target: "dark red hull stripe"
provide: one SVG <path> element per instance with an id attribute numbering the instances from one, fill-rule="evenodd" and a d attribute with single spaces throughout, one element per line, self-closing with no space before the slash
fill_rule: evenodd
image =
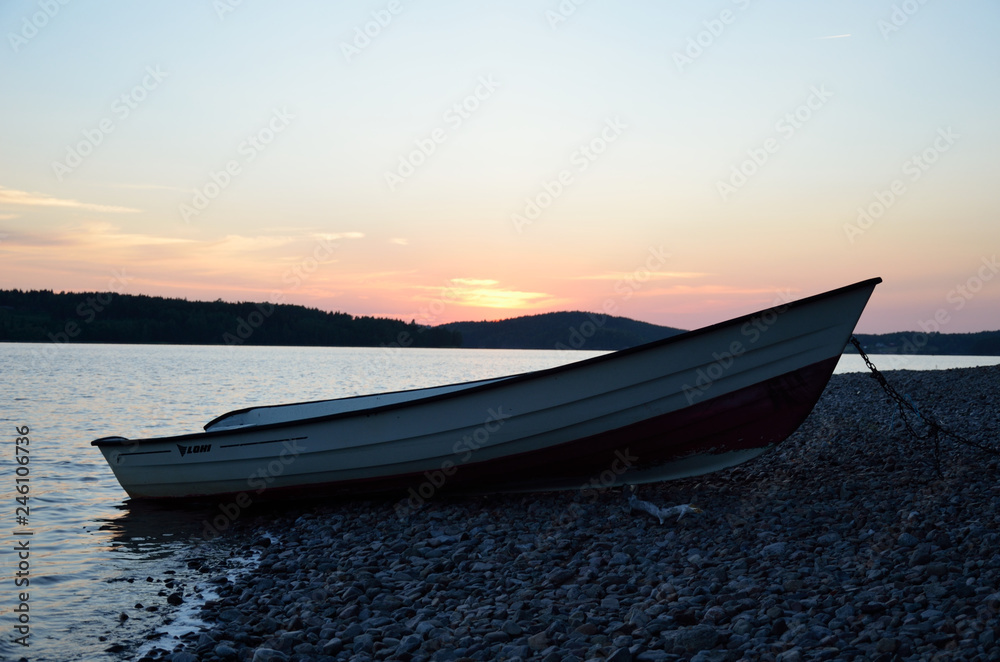
<path id="1" fill-rule="evenodd" d="M 767 447 L 783 440 L 798 428 L 811 411 L 827 383 L 837 362 L 835 358 L 660 416 L 621 428 L 537 451 L 459 467 L 449 484 L 470 486 L 487 485 L 510 489 L 522 489 L 534 486 L 578 486 L 598 478 L 608 469 L 621 467 L 620 453 L 630 458 L 633 470 L 653 469 L 689 456 Z"/>
<path id="2" fill-rule="evenodd" d="M 411 488 L 431 491 L 544 489 L 580 486 L 599 478 L 604 471 L 623 468 L 621 456 L 630 457 L 631 471 L 653 469 L 690 456 L 768 447 L 782 441 L 798 428 L 814 407 L 830 378 L 839 358 L 834 357 L 712 399 L 711 388 L 704 392 L 705 399 L 683 409 L 620 428 L 543 449 L 480 462 L 471 461 L 453 468 L 451 475 L 446 477 L 434 471 L 341 482 L 269 489 L 259 495 L 249 494 L 255 500 L 278 498 L 406 492 Z M 223 500 L 227 495 L 211 497 Z M 628 473 L 621 477 L 628 483 Z"/>

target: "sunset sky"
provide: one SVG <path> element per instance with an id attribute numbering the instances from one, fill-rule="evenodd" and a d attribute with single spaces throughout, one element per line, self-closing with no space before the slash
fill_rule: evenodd
<path id="1" fill-rule="evenodd" d="M 858 328 L 863 332 L 932 329 L 936 315 L 944 333 L 1000 329 L 1000 167 L 1000 3 L 988 0 L 955 3 L 888 0 L 829 2 L 732 0 L 674 2 L 585 0 L 300 2 L 218 0 L 100 3 L 20 0 L 0 3 L 0 118 L 0 289 L 105 290 L 206 300 L 268 300 L 435 324 L 565 310 L 602 311 L 688 329 L 875 276 L 884 278 Z"/>

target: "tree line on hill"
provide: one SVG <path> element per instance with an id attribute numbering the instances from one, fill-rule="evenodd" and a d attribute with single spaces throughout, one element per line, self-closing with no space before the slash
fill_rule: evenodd
<path id="1" fill-rule="evenodd" d="M 451 323 L 443 326 L 461 333 L 464 347 L 500 349 L 554 349 L 617 350 L 642 344 L 681 333 L 679 329 L 647 323 L 626 318 L 593 313 L 575 311 L 549 313 L 519 317 L 496 321 Z"/>
<path id="2" fill-rule="evenodd" d="M 619 317 L 583 312 L 556 312 L 485 322 L 459 322 L 430 327 L 394 319 L 351 315 L 290 304 L 209 302 L 107 292 L 58 293 L 48 290 L 14 290 L 0 290 L 0 342 L 52 342 L 141 343 L 318 346 L 462 347 L 471 348 L 617 350 L 680 334 L 682 330 Z M 902 332 L 876 335 L 857 334 L 866 352 L 873 354 L 971 355 L 1000 356 L 1000 331 L 960 334 Z M 845 351 L 855 352 L 851 344 Z"/>
<path id="3" fill-rule="evenodd" d="M 936 332 L 928 333 L 911 331 L 882 334 L 856 334 L 866 353 L 873 354 L 957 355 L 980 356 L 1000 356 L 1000 331 L 987 331 L 972 333 L 944 333 Z M 849 344 L 846 351 L 856 353 L 854 346 Z"/>
<path id="4" fill-rule="evenodd" d="M 397 344 L 418 347 L 457 347 L 461 345 L 461 334 L 444 328 L 431 328 L 394 319 L 350 315 L 342 312 L 328 312 L 292 304 L 208 302 L 107 292 L 55 293 L 49 290 L 0 290 L 0 342 L 72 342 L 321 346 L 377 346 Z"/>

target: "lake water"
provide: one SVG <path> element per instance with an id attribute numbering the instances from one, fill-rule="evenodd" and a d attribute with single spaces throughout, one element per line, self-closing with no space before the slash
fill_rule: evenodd
<path id="1" fill-rule="evenodd" d="M 529 371 L 579 360 L 602 352 L 503 350 L 396 349 L 15 344 L 0 343 L 0 442 L 0 494 L 4 495 L 0 567 L 0 659 L 29 658 L 32 662 L 135 659 L 154 644 L 170 650 L 172 638 L 198 627 L 194 617 L 199 599 L 210 595 L 212 577 L 236 573 L 249 561 L 229 557 L 223 541 L 205 542 L 202 533 L 209 510 L 132 507 L 97 449 L 88 444 L 94 438 L 116 434 L 136 438 L 193 432 L 220 413 L 247 406 L 319 399 L 464 381 Z M 1000 363 L 1000 357 L 921 357 L 873 356 L 880 369 L 936 369 Z M 15 439 L 27 436 L 30 462 L 22 466 L 16 462 Z M 859 356 L 845 356 L 837 372 L 866 369 Z M 18 468 L 30 489 L 26 503 L 16 503 Z M 12 643 L 26 615 L 29 648 Z M 167 597 L 181 589 L 186 601 L 177 609 L 167 605 Z M 17 524 L 18 508 L 27 505 L 26 523 Z M 31 585 L 15 586 L 17 579 L 27 579 Z M 12 551 L 27 541 L 28 551 Z"/>
<path id="2" fill-rule="evenodd" d="M 987 366 L 1000 364 L 1000 356 L 949 356 L 889 355 L 870 354 L 869 358 L 880 371 L 893 370 L 943 370 L 948 369 Z M 868 370 L 862 358 L 855 354 L 843 355 L 835 370 L 835 374 L 854 372 L 863 372 Z"/>

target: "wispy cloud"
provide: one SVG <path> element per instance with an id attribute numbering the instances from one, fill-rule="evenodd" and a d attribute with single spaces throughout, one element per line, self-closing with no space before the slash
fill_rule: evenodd
<path id="1" fill-rule="evenodd" d="M 451 280 L 452 284 L 462 287 L 493 287 L 499 284 L 499 281 L 491 279 L 456 278 Z"/>
<path id="2" fill-rule="evenodd" d="M 364 238 L 365 234 L 361 232 L 349 231 L 350 232 L 330 233 L 314 233 L 310 235 L 313 239 L 327 241 L 336 241 L 342 239 L 357 239 Z"/>
<path id="3" fill-rule="evenodd" d="M 0 220 L 11 220 L 19 217 L 19 215 L 17 214 L 11 214 L 3 213 L 5 214 L 0 214 Z"/>
<path id="4" fill-rule="evenodd" d="M 848 38 L 852 36 L 849 32 L 848 34 L 833 35 L 820 37 L 816 38 L 819 40 L 838 39 L 844 38 Z"/>
<path id="5" fill-rule="evenodd" d="M 495 308 L 512 310 L 527 309 L 550 305 L 553 300 L 552 295 L 546 293 L 516 290 L 502 287 L 500 282 L 492 279 L 460 278 L 453 278 L 451 287 L 448 292 L 449 296 L 457 305 L 482 308 Z"/>
<path id="6" fill-rule="evenodd" d="M 427 285 L 398 282 L 394 283 L 393 288 L 397 292 L 405 290 L 414 292 L 413 299 L 419 301 L 442 301 L 457 307 L 488 308 L 506 309 L 513 311 L 551 306 L 563 302 L 551 294 L 542 292 L 518 290 L 504 287 L 500 281 L 493 279 L 457 277 L 448 280 L 442 285 Z"/>
<path id="7" fill-rule="evenodd" d="M 55 198 L 41 193 L 21 191 L 0 186 L 0 204 L 26 206 L 59 207 L 80 209 L 111 213 L 132 213 L 142 211 L 137 209 L 125 207 L 81 202 L 70 199 Z"/>
<path id="8" fill-rule="evenodd" d="M 667 271 L 647 272 L 643 271 L 641 274 L 643 281 L 652 280 L 665 280 L 688 279 L 701 278 L 710 275 L 709 273 L 699 272 L 681 272 Z M 609 272 L 607 273 L 572 277 L 573 280 L 590 280 L 613 281 L 621 280 L 629 276 L 635 281 L 635 274 L 624 274 L 620 272 Z"/>
<path id="9" fill-rule="evenodd" d="M 198 243 L 192 239 L 123 232 L 117 227 L 105 221 L 92 221 L 65 227 L 59 234 L 80 246 L 89 246 L 93 250 L 141 248 L 155 246 L 168 246 L 187 247 L 183 250 L 188 250 Z"/>

